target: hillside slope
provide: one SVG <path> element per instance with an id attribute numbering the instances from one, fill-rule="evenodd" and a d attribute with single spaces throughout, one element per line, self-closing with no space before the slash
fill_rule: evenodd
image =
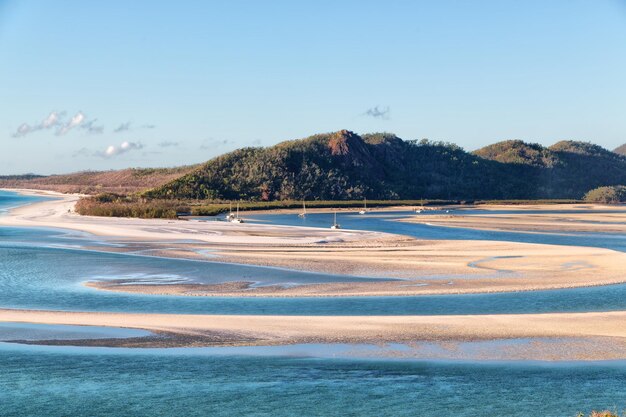
<path id="1" fill-rule="evenodd" d="M 499 142 L 482 148 L 473 153 L 479 156 L 506 164 L 508 170 L 516 172 L 535 188 L 537 196 L 545 198 L 580 198 L 589 190 L 601 186 L 625 184 L 626 178 L 626 157 L 616 154 L 597 145 L 584 142 L 570 141 L 561 141 L 547 148 L 537 144 L 530 144 L 515 140 Z M 531 192 L 527 198 L 534 198 Z"/>
<path id="2" fill-rule="evenodd" d="M 626 144 L 624 144 L 614 149 L 613 152 L 617 153 L 618 154 L 626 156 Z"/>
<path id="3" fill-rule="evenodd" d="M 61 175 L 41 176 L 33 175 L 11 176 L 0 176 L 0 188 L 25 188 L 49 190 L 67 193 L 83 193 L 90 194 L 102 192 L 111 192 L 124 193 L 135 192 L 162 185 L 194 170 L 198 166 L 186 166 L 173 168 L 131 168 L 114 171 L 87 171 Z"/>
<path id="4" fill-rule="evenodd" d="M 372 134 L 361 137 L 350 131 L 344 130 L 339 132 L 316 135 L 305 139 L 288 141 L 268 148 L 245 148 L 215 158 L 189 173 L 166 184 L 148 191 L 145 196 L 155 198 L 206 199 L 238 199 L 267 200 L 300 199 L 338 200 L 367 198 L 376 199 L 413 199 L 417 198 L 476 199 L 581 198 L 588 190 L 600 186 L 626 183 L 626 158 L 594 145 L 578 142 L 560 142 L 549 148 L 517 141 L 500 142 L 470 153 L 452 144 L 424 141 L 405 141 L 392 134 Z"/>

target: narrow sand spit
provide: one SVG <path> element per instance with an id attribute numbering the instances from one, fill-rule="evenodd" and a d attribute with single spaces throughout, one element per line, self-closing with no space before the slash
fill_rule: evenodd
<path id="1" fill-rule="evenodd" d="M 568 350 L 567 343 L 547 349 L 536 346 L 532 358 L 572 359 L 571 353 L 575 351 L 575 358 L 582 360 L 615 359 L 626 357 L 626 312 L 494 315 L 438 316 L 258 316 L 146 314 L 67 312 L 11 310 L 4 309 L 0 311 L 0 321 L 8 322 L 122 327 L 148 330 L 165 335 L 162 340 L 149 339 L 146 343 L 137 346 L 215 346 L 278 345 L 308 343 L 327 343 L 372 344 L 399 343 L 414 344 L 424 342 L 453 343 L 475 341 L 522 339 L 560 339 L 574 338 L 586 348 Z M 108 339 L 100 344 L 115 346 L 118 342 L 124 346 L 123 340 Z M 83 342 L 88 345 L 94 345 L 96 340 Z M 541 351 L 546 351 L 548 356 L 542 356 Z M 522 358 L 523 354 L 517 351 L 516 355 Z M 49 344 L 62 344 L 57 341 Z"/>
<path id="2" fill-rule="evenodd" d="M 381 233 L 361 231 L 333 231 L 325 229 L 317 229 L 283 226 L 236 224 L 224 222 L 194 222 L 160 219 L 114 218 L 106 217 L 80 216 L 74 212 L 74 207 L 80 196 L 75 194 L 69 195 L 46 191 L 32 190 L 9 190 L 25 193 L 55 197 L 56 199 L 32 204 L 14 209 L 4 216 L 0 216 L 0 226 L 45 227 L 69 229 L 87 232 L 99 236 L 113 238 L 148 242 L 168 240 L 173 241 L 178 240 L 203 242 L 217 244 L 242 245 L 274 245 L 303 244 L 319 242 L 339 242 L 351 240 L 376 239 L 386 235 Z"/>
<path id="3" fill-rule="evenodd" d="M 538 205 L 509 206 L 501 205 L 489 205 L 465 208 L 457 207 L 448 213 L 417 215 L 403 221 L 408 222 L 486 230 L 518 231 L 529 232 L 556 232 L 560 233 L 585 232 L 612 233 L 626 233 L 626 205 L 573 204 L 549 205 Z M 479 210 L 480 214 L 464 214 L 467 209 Z M 510 212 L 505 214 L 496 212 L 502 210 Z"/>

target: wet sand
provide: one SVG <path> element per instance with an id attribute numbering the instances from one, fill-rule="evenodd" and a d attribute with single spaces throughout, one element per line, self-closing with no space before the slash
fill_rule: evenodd
<path id="1" fill-rule="evenodd" d="M 378 239 L 387 235 L 375 232 L 303 228 L 299 227 L 243 224 L 237 224 L 226 222 L 192 222 L 180 220 L 124 218 L 81 216 L 74 212 L 74 207 L 80 196 L 75 194 L 69 195 L 46 191 L 30 190 L 7 190 L 29 194 L 51 196 L 57 199 L 31 204 L 10 210 L 8 214 L 0 217 L 0 226 L 43 227 L 58 228 L 82 231 L 106 238 L 114 238 L 119 240 L 151 242 L 160 241 L 196 241 L 202 243 L 237 245 L 268 245 L 303 244 L 319 242 L 340 242 L 348 240 L 357 240 Z"/>
<path id="2" fill-rule="evenodd" d="M 402 281 L 315 284 L 285 287 L 273 286 L 251 288 L 248 282 L 234 282 L 216 285 L 146 285 L 125 281 L 90 282 L 86 284 L 102 290 L 198 296 L 367 296 L 477 293 L 541 290 L 617 284 L 626 282 L 623 267 L 626 263 L 626 254 L 606 249 L 489 241 L 444 241 L 426 240 L 375 232 L 266 225 L 234 224 L 223 222 L 196 222 L 79 216 L 72 211 L 79 196 L 35 191 L 40 194 L 55 196 L 58 200 L 42 202 L 14 209 L 0 218 L 0 225 L 65 228 L 93 233 L 107 240 L 124 243 L 124 247 L 100 247 L 96 250 L 128 252 L 146 255 L 184 258 L 276 267 L 333 274 L 380 278 L 398 278 Z M 517 220 L 521 224 L 528 220 L 526 211 L 532 209 L 554 209 L 554 206 L 523 206 Z M 595 217 L 604 215 L 594 211 L 598 207 L 585 205 Z M 559 210 L 578 210 L 580 206 L 558 206 Z M 441 216 L 442 223 L 456 218 Z M 428 215 L 436 220 L 439 216 Z"/>
<path id="3" fill-rule="evenodd" d="M 135 285 L 131 282 L 88 283 L 101 289 L 201 296 L 309 296 L 394 295 L 513 291 L 611 284 L 624 281 L 625 254 L 605 249 L 484 241 L 433 241 L 369 232 L 209 222 L 203 223 L 160 220 L 118 219 L 77 216 L 72 210 L 78 196 L 55 195 L 58 199 L 15 209 L 0 218 L 0 225 L 63 228 L 89 232 L 110 240 L 128 244 L 121 251 L 152 251 L 152 255 L 208 259 L 333 273 L 403 278 L 399 281 L 342 283 L 288 287 L 251 287 L 245 282 L 231 282 L 216 286 L 196 285 Z M 309 344 L 374 344 L 391 351 L 393 357 L 566 360 L 626 359 L 626 312 L 441 316 L 289 316 L 186 315 L 36 311 L 0 309 L 0 322 L 12 322 L 116 327 L 141 329 L 153 332 L 152 336 L 120 339 L 58 340 L 23 342 L 64 345 L 146 347 L 202 346 L 251 346 Z M 521 210 L 514 220 L 518 228 L 547 227 Z M 604 214 L 593 212 L 585 221 L 608 221 Z M 471 227 L 479 228 L 486 222 L 478 215 Z M 439 216 L 443 225 L 456 217 Z M 409 347 L 398 349 L 389 344 L 399 343 Z M 550 227 L 563 221 L 548 220 Z M 429 221 L 439 218 L 429 214 Z"/>
<path id="4" fill-rule="evenodd" d="M 159 338 L 149 337 L 137 347 L 282 345 L 312 343 L 372 344 L 401 343 L 421 349 L 428 347 L 424 343 L 435 343 L 441 348 L 449 350 L 459 343 L 521 339 L 536 339 L 533 349 L 506 348 L 512 352 L 509 356 L 521 359 L 566 360 L 626 359 L 626 312 L 499 315 L 434 316 L 259 316 L 145 314 L 32 311 L 2 309 L 0 313 L 0 321 L 11 322 L 121 327 L 147 330 L 160 334 Z M 109 339 L 95 339 L 86 341 L 72 341 L 72 345 L 133 347 L 133 341 Z M 486 359 L 490 350 L 502 357 L 508 356 L 497 346 L 483 349 Z M 46 344 L 63 344 L 63 341 L 51 341 Z M 569 343 L 571 338 L 576 338 L 576 343 Z"/>
<path id="5" fill-rule="evenodd" d="M 449 213 L 422 215 L 416 215 L 404 220 L 405 222 L 424 223 L 440 226 L 446 226 L 487 230 L 533 232 L 558 232 L 562 233 L 573 232 L 626 233 L 626 205 L 574 204 L 552 205 L 540 204 L 516 206 L 490 205 L 471 207 L 482 213 L 467 215 L 463 212 L 469 208 L 459 207 Z M 494 212 L 499 210 L 515 211 L 515 213 L 500 214 Z M 532 211 L 559 211 L 562 213 L 532 213 Z"/>

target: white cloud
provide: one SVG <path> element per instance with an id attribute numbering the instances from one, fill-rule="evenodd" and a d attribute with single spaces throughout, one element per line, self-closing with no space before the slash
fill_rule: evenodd
<path id="1" fill-rule="evenodd" d="M 21 137 L 26 135 L 32 132 L 33 128 L 29 125 L 26 123 L 22 123 L 13 135 L 13 137 Z"/>
<path id="2" fill-rule="evenodd" d="M 62 136 L 60 135 L 64 135 L 68 132 L 74 128 L 79 126 L 83 123 L 85 119 L 85 115 L 80 111 L 74 115 L 67 123 L 60 127 L 57 131 L 57 135 Z"/>
<path id="3" fill-rule="evenodd" d="M 61 113 L 54 111 L 53 111 L 41 122 L 40 127 L 43 129 L 48 129 L 53 127 L 60 123 L 60 118 L 63 114 L 61 111 Z"/>
<path id="4" fill-rule="evenodd" d="M 139 150 L 143 148 L 142 144 L 138 142 L 131 142 L 125 141 L 118 146 L 114 145 L 110 145 L 102 152 L 96 152 L 95 156 L 99 156 L 105 158 L 110 158 L 116 156 L 135 150 Z"/>
<path id="5" fill-rule="evenodd" d="M 13 135 L 13 137 L 21 137 L 39 130 L 49 129 L 54 127 L 60 124 L 60 119 L 64 114 L 64 112 L 51 111 L 48 116 L 39 123 L 34 125 L 31 125 L 27 123 L 22 123 Z"/>
<path id="6" fill-rule="evenodd" d="M 23 123 L 18 127 L 13 135 L 16 138 L 25 136 L 40 130 L 47 130 L 55 128 L 57 136 L 63 136 L 73 129 L 77 128 L 91 134 L 100 134 L 104 132 L 104 126 L 95 124 L 98 119 L 87 120 L 86 116 L 81 110 L 68 120 L 65 119 L 66 112 L 62 111 L 51 111 L 41 122 L 32 124 L 27 123 Z M 156 126 L 152 124 L 145 124 L 135 128 L 130 121 L 119 125 L 113 132 L 118 133 L 140 129 L 154 129 Z"/>

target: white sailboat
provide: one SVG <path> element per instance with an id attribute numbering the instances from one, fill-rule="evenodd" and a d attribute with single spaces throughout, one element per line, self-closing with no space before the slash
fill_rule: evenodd
<path id="1" fill-rule="evenodd" d="M 236 216 L 230 220 L 233 223 L 244 223 L 243 218 L 242 220 L 239 216 L 239 201 L 237 204 Z"/>
<path id="2" fill-rule="evenodd" d="M 421 206 L 420 208 L 415 210 L 415 213 L 419 214 L 423 212 L 424 210 L 424 204 L 422 199 L 421 201 Z"/>
<path id="3" fill-rule="evenodd" d="M 235 217 L 232 210 L 232 201 L 231 203 L 230 201 L 229 212 L 226 217 L 226 221 L 232 221 Z"/>
<path id="4" fill-rule="evenodd" d="M 367 201 L 365 197 L 364 202 L 364 209 L 360 211 L 359 210 L 359 214 L 363 215 L 367 213 Z"/>
<path id="5" fill-rule="evenodd" d="M 299 213 L 298 216 L 302 218 L 306 217 L 306 209 L 305 200 L 303 200 L 303 212 Z"/>
<path id="6" fill-rule="evenodd" d="M 334 230 L 336 229 L 340 229 L 341 228 L 339 224 L 337 222 L 337 214 L 338 213 L 334 212 L 334 220 L 333 224 L 330 228 Z"/>

